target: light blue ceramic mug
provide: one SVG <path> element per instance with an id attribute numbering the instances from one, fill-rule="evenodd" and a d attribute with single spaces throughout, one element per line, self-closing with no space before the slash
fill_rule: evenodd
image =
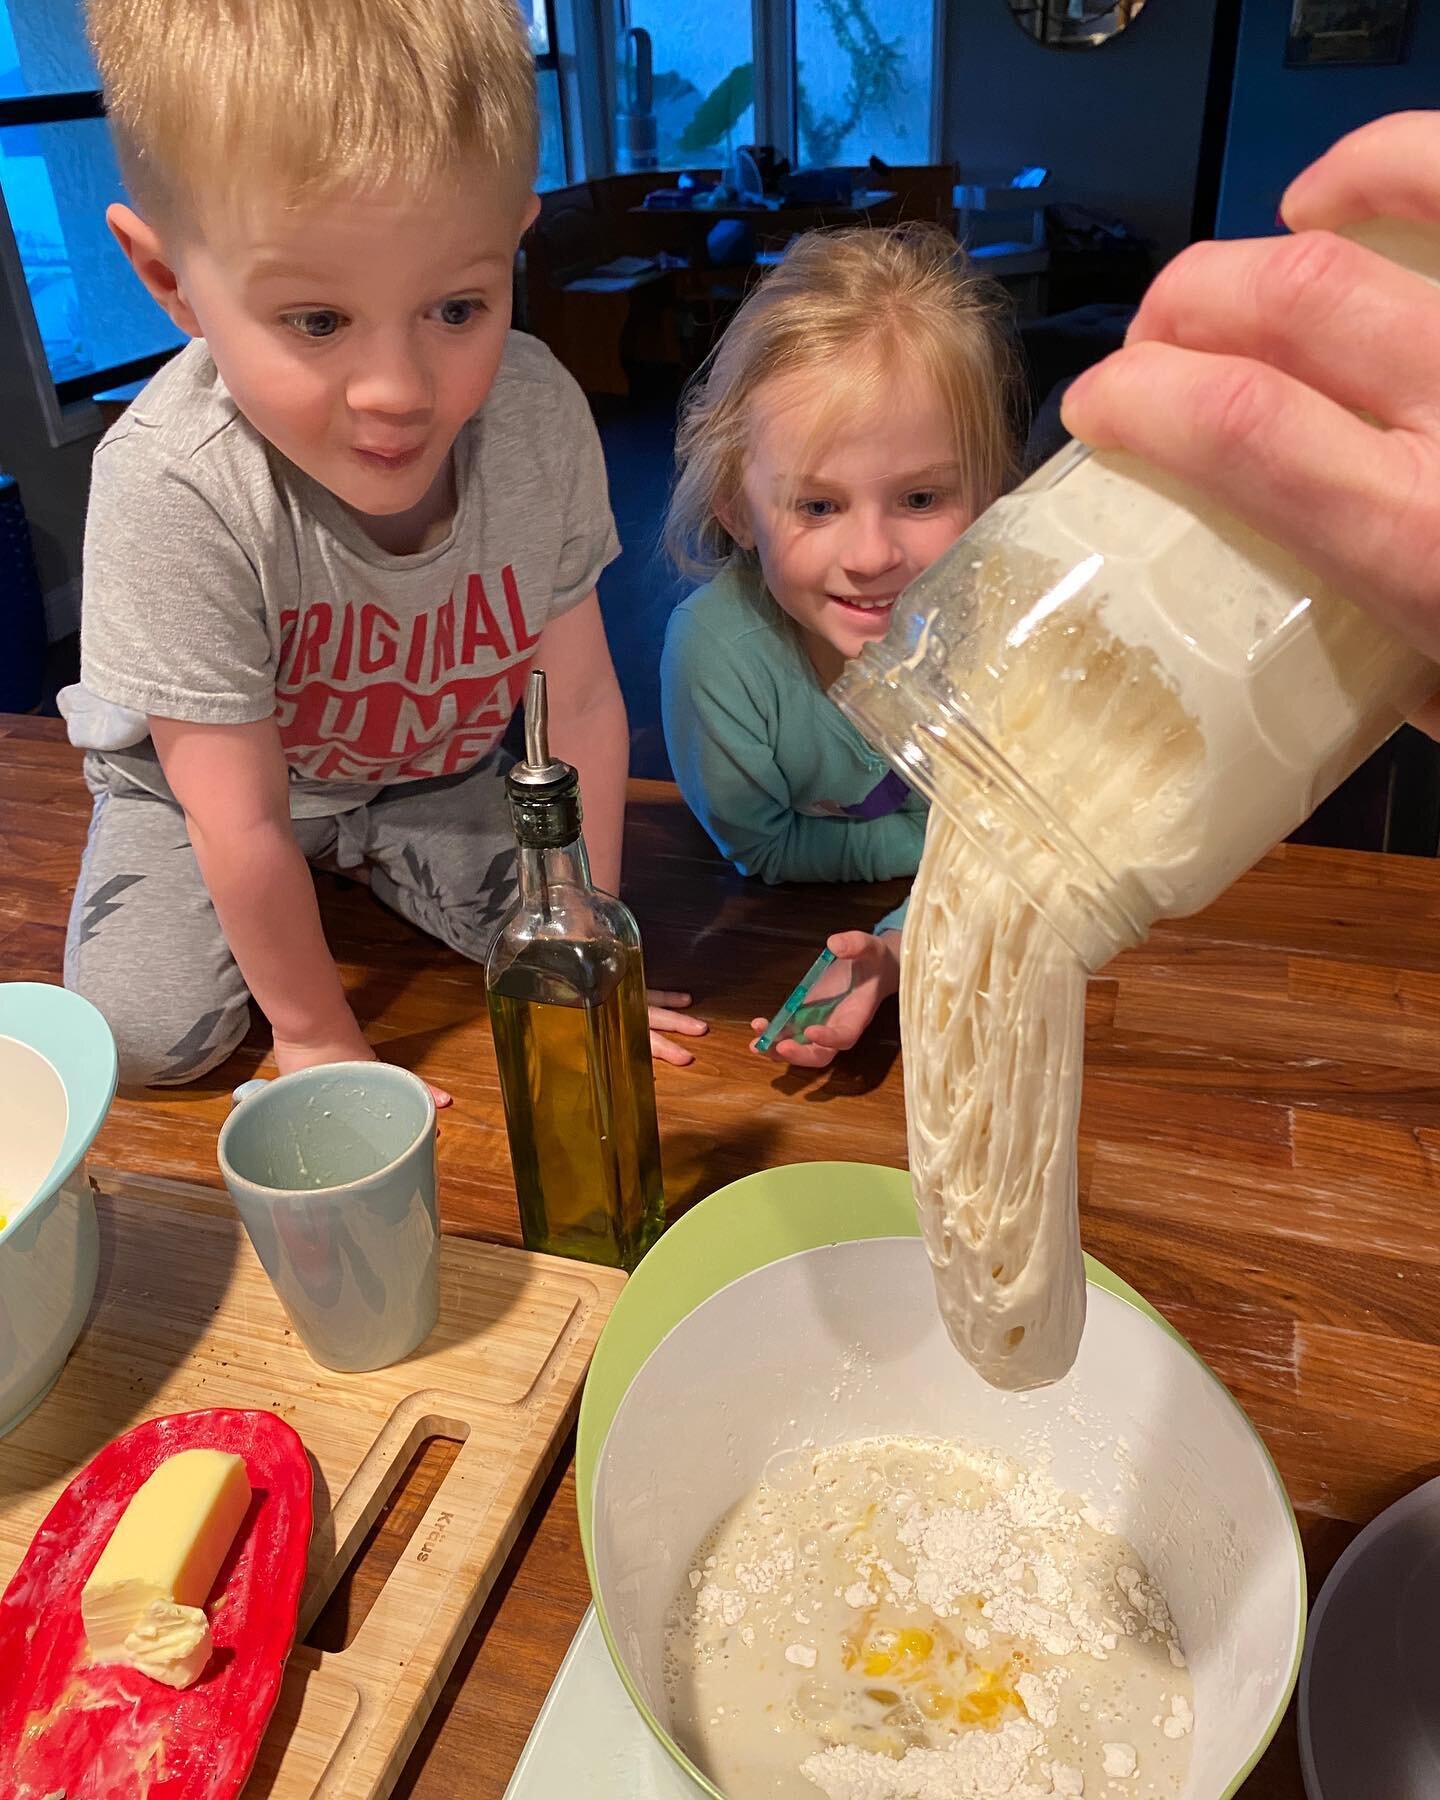
<path id="1" fill-rule="evenodd" d="M 437 1323 L 439 1296 L 435 1105 L 428 1086 L 411 1072 L 386 1063 L 357 1061 L 312 1067 L 268 1082 L 251 1082 L 236 1091 L 236 1106 L 219 1134 L 219 1166 L 248 1236 L 300 1339 L 316 1362 L 346 1372 L 373 1370 L 401 1361 L 421 1344 Z"/>

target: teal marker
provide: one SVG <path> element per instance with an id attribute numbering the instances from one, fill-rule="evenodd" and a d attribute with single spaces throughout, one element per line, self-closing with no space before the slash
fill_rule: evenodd
<path id="1" fill-rule="evenodd" d="M 756 1053 L 769 1054 L 787 1027 L 791 1028 L 797 1041 L 804 1042 L 806 1030 L 828 1018 L 848 990 L 843 989 L 835 994 L 810 1004 L 806 1003 L 809 992 L 824 971 L 836 960 L 833 952 L 826 947 L 819 955 L 773 1017 L 765 1031 L 755 1044 Z"/>

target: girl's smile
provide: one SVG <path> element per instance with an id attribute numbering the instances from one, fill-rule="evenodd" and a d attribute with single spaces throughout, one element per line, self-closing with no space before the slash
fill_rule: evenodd
<path id="1" fill-rule="evenodd" d="M 865 644 L 885 636 L 897 595 L 947 549 L 970 523 L 950 414 L 942 400 L 911 375 L 875 384 L 875 398 L 864 401 L 840 431 L 821 438 L 819 412 L 811 381 L 800 376 L 777 377 L 758 390 L 735 537 L 757 553 L 766 585 L 777 603 L 799 627 L 808 655 L 827 685 Z"/>

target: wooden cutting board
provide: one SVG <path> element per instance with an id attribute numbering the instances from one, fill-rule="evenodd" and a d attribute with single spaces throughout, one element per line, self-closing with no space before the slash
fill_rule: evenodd
<path id="1" fill-rule="evenodd" d="M 302 1350 L 222 1191 L 92 1169 L 101 1243 L 98 1291 L 86 1326 L 56 1386 L 30 1417 L 0 1442 L 0 1586 L 3 1590 L 60 1489 L 103 1443 L 154 1415 L 216 1406 L 268 1408 L 295 1426 L 311 1455 L 315 1474 L 315 1528 L 298 1630 L 303 1639 L 419 1446 L 436 1435 L 461 1445 L 433 1500 L 351 1643 L 335 1653 L 298 1645 L 245 1800 L 377 1800 L 390 1792 L 568 1429 L 596 1338 L 625 1279 L 619 1272 L 450 1236 L 442 1239 L 440 1325 L 415 1356 L 394 1368 L 350 1376 L 321 1368 Z"/>

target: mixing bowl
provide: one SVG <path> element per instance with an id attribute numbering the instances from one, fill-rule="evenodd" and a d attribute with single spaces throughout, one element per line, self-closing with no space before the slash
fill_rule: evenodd
<path id="1" fill-rule="evenodd" d="M 1194 1680 L 1194 1744 L 1185 1800 L 1229 1800 L 1257 1761 L 1278 1725 L 1295 1684 L 1304 1632 L 1306 1578 L 1296 1522 L 1274 1465 L 1241 1408 L 1192 1350 L 1139 1295 L 1096 1262 L 1088 1262 L 1089 1316 L 1075 1369 L 1061 1384 L 1021 1395 L 989 1389 L 959 1357 L 944 1334 L 904 1172 L 858 1164 L 808 1164 L 766 1171 L 718 1192 L 673 1225 L 632 1276 L 602 1336 L 582 1404 L 577 1469 L 581 1529 L 598 1617 L 620 1676 L 641 1714 L 700 1794 L 719 1793 L 672 1739 L 662 1672 L 664 1614 L 687 1576 L 693 1553 L 720 1516 L 752 1489 L 776 1452 L 882 1434 L 963 1439 L 1033 1465 L 1043 1457 L 1060 1485 L 1085 1497 L 1136 1547 L 1169 1599 Z"/>
<path id="2" fill-rule="evenodd" d="M 54 1382 L 86 1318 L 94 1292 L 98 1262 L 97 1224 L 83 1159 L 108 1110 L 116 1085 L 116 1052 L 109 1028 L 94 1006 L 61 987 L 37 983 L 0 983 L 0 1436 L 21 1421 Z"/>

